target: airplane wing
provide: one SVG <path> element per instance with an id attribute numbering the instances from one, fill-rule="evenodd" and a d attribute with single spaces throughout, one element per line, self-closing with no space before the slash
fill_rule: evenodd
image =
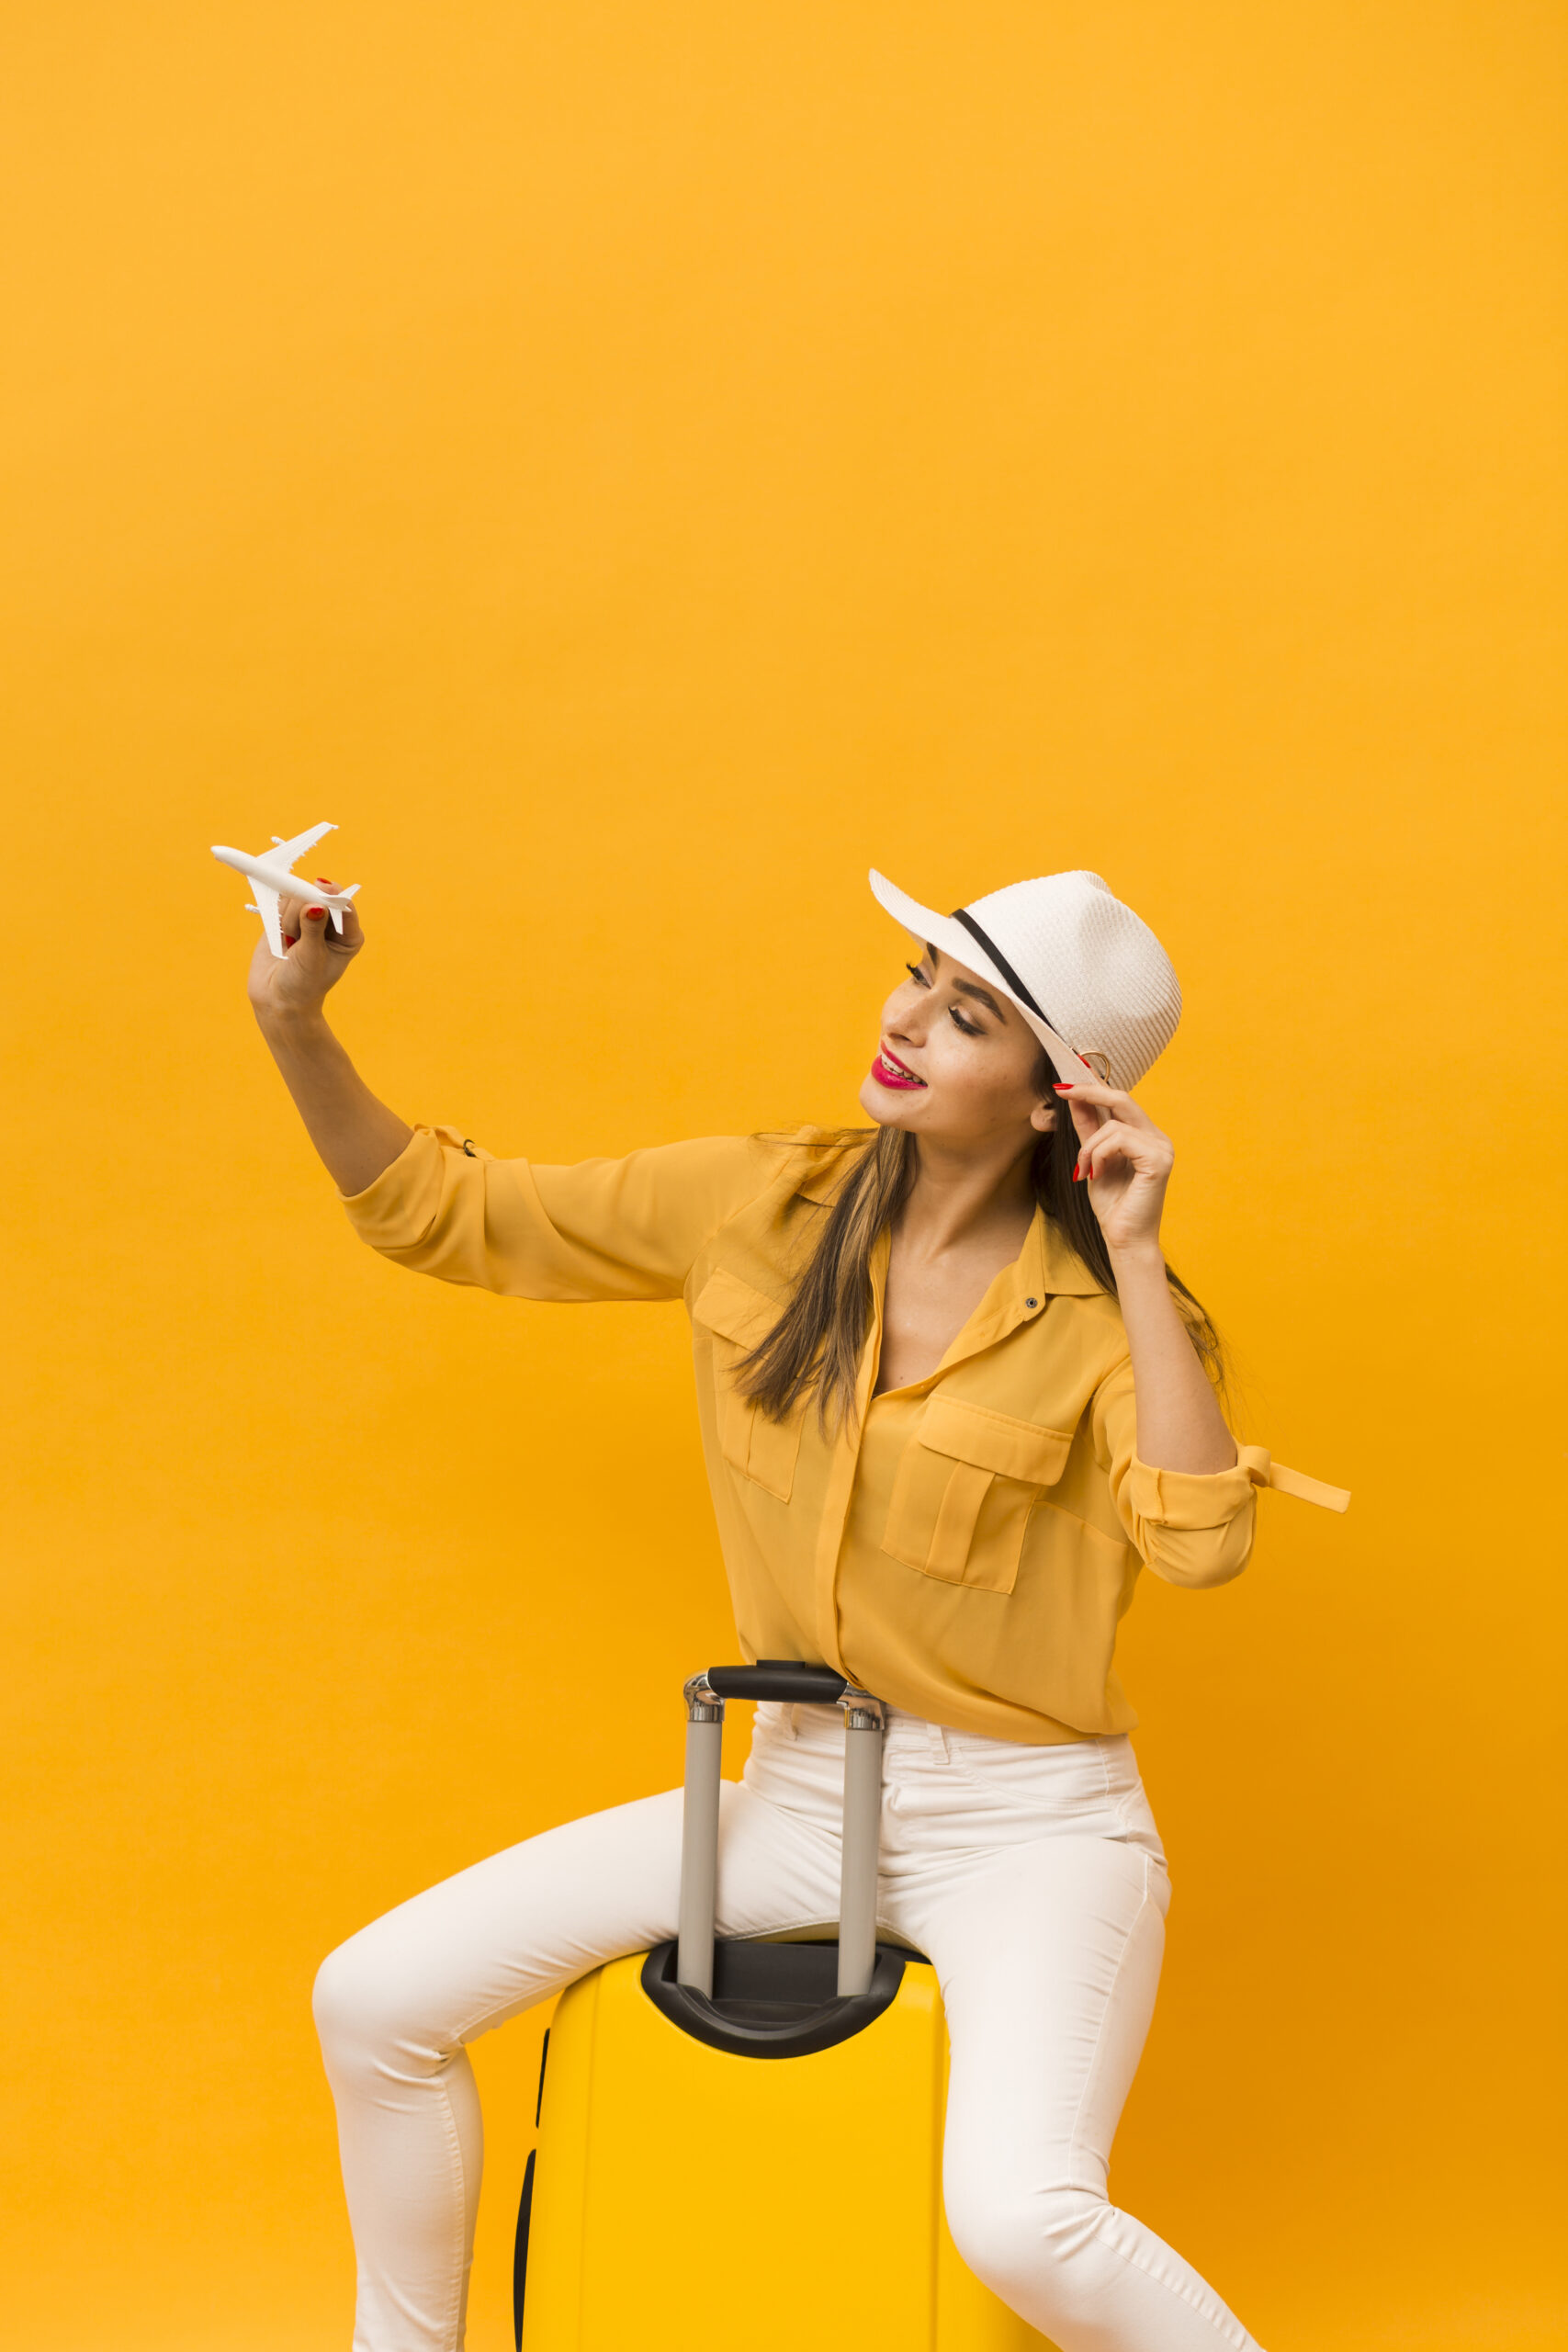
<path id="1" fill-rule="evenodd" d="M 274 956 L 281 960 L 285 956 L 279 913 L 279 893 L 253 878 L 252 886 L 255 894 L 255 910 L 261 915 L 269 946 Z"/>
<path id="2" fill-rule="evenodd" d="M 290 866 L 307 851 L 335 827 L 331 822 L 323 822 L 289 840 L 276 842 L 274 854 Z"/>

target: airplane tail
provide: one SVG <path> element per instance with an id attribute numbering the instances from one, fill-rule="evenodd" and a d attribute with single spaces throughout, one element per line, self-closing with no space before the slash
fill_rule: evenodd
<path id="1" fill-rule="evenodd" d="M 337 932 L 341 934 L 344 930 L 344 907 L 340 904 L 333 904 L 330 910 L 333 922 Z M 334 895 L 339 899 L 344 900 L 351 899 L 361 887 L 357 883 Z"/>

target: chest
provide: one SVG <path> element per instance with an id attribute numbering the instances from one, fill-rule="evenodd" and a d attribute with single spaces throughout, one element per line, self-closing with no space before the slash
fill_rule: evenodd
<path id="1" fill-rule="evenodd" d="M 962 1252 L 950 1252 L 934 1261 L 904 1245 L 895 1235 L 889 1251 L 883 1304 L 883 1337 L 874 1394 L 906 1386 L 923 1379 L 937 1368 L 1001 1271 L 1017 1259 L 1019 1241 L 1003 1237 Z"/>

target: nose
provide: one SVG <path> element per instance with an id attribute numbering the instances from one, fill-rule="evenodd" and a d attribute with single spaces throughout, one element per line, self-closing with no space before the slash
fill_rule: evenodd
<path id="1" fill-rule="evenodd" d="M 921 1006 L 921 999 L 911 982 L 908 995 L 901 990 L 890 1001 L 887 1010 L 887 1035 L 890 1040 L 918 1046 L 923 1041 L 927 1020 Z"/>

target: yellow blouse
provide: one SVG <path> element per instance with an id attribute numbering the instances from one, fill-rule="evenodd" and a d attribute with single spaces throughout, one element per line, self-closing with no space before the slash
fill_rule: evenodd
<path id="1" fill-rule="evenodd" d="M 1217 1585 L 1240 1574 L 1252 1548 L 1256 1487 L 1269 1483 L 1341 1510 L 1348 1498 L 1278 1467 L 1262 1447 L 1241 1447 L 1236 1468 L 1205 1476 L 1153 1468 L 1137 1459 L 1132 1368 L 1120 1312 L 1038 1209 L 1018 1260 L 999 1272 L 934 1372 L 917 1383 L 872 1397 L 880 1351 L 887 1238 L 873 1258 L 874 1308 L 859 1373 L 857 1415 L 826 1435 L 810 1402 L 776 1424 L 736 1391 L 734 1368 L 776 1320 L 852 1148 L 795 1138 L 705 1138 L 560 1168 L 493 1158 L 448 1127 L 420 1127 L 399 1159 L 345 1207 L 365 1240 L 407 1268 L 518 1297 L 569 1302 L 683 1298 L 693 1322 L 701 1433 L 744 1656 L 825 1662 L 897 1706 L 954 1727 L 1023 1742 L 1055 1743 L 1128 1729 L 1135 1721 L 1113 1668 L 1114 1637 L 1143 1564 L 1176 1585 Z"/>

